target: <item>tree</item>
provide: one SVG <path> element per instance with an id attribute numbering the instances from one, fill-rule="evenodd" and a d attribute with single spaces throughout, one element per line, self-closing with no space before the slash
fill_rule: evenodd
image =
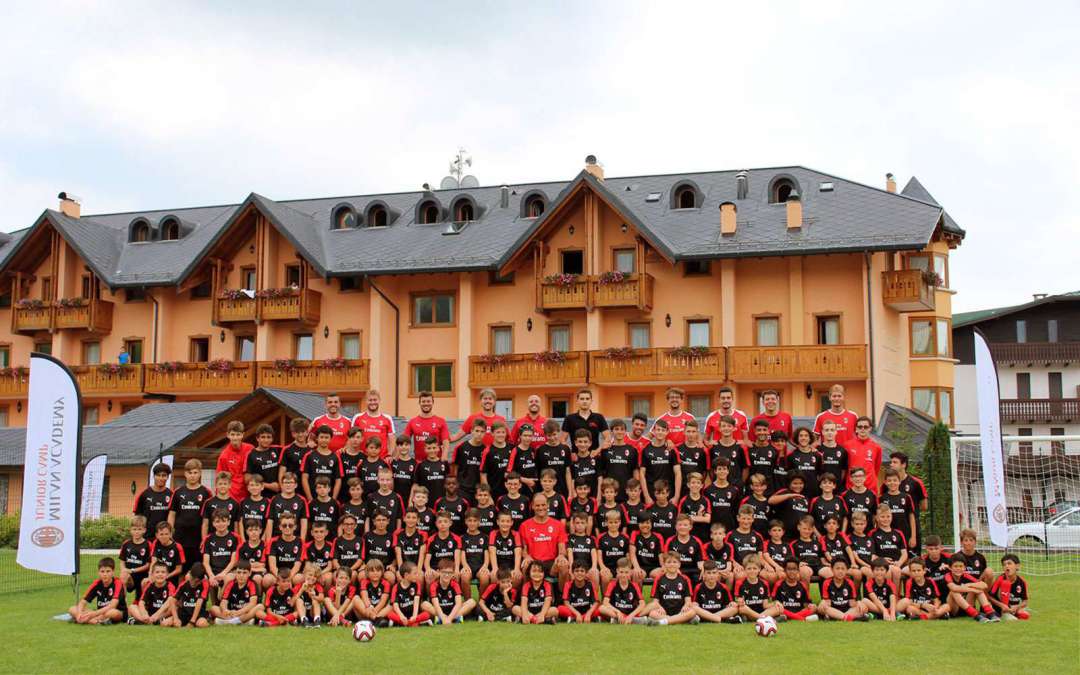
<path id="1" fill-rule="evenodd" d="M 939 422 L 930 429 L 924 451 L 924 462 L 927 470 L 924 478 L 928 493 L 929 508 L 923 515 L 921 520 L 923 532 L 938 535 L 944 543 L 953 541 L 954 520 L 952 510 L 953 506 L 952 491 L 952 469 L 950 447 L 950 432 L 945 424 Z"/>

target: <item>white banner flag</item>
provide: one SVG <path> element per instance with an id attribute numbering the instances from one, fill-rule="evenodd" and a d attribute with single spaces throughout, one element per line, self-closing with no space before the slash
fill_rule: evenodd
<path id="1" fill-rule="evenodd" d="M 72 575 L 78 572 L 78 511 L 77 484 L 80 465 L 81 423 L 81 403 L 77 385 L 71 373 L 59 360 L 47 355 L 32 353 L 30 361 L 30 371 L 20 532 L 17 562 L 24 567 L 54 574 Z"/>
<path id="2" fill-rule="evenodd" d="M 151 464 L 149 471 L 147 485 L 154 485 L 153 476 L 153 471 L 155 466 L 159 463 L 165 464 L 172 469 L 175 455 L 169 454 L 162 456 L 156 461 Z"/>
<path id="3" fill-rule="evenodd" d="M 87 463 L 84 469 L 82 485 L 80 514 L 81 520 L 100 519 L 101 515 L 101 501 L 107 463 L 107 455 L 102 454 L 94 457 Z"/>
<path id="4" fill-rule="evenodd" d="M 974 336 L 976 388 L 985 499 L 990 538 L 994 545 L 1007 546 L 1007 514 L 1000 418 L 999 389 L 996 367 L 984 336 L 976 329 Z"/>

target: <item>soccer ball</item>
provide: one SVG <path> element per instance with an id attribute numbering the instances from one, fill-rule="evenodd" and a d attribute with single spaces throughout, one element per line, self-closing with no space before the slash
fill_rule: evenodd
<path id="1" fill-rule="evenodd" d="M 776 635 L 777 631 L 777 625 L 775 621 L 772 617 L 760 617 L 755 623 L 755 632 L 762 637 L 772 637 Z"/>
<path id="2" fill-rule="evenodd" d="M 358 621 L 353 625 L 352 632 L 354 639 L 360 642 L 367 642 L 373 640 L 376 632 L 373 624 L 369 621 Z"/>

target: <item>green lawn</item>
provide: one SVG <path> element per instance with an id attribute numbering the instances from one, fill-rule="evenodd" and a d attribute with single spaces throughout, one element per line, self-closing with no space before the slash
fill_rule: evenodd
<path id="1" fill-rule="evenodd" d="M 188 663 L 200 673 L 258 669 L 270 672 L 309 670 L 314 666 L 344 663 L 345 658 L 366 671 L 517 672 L 552 671 L 587 672 L 762 672 L 810 666 L 818 672 L 884 671 L 1005 672 L 1075 672 L 1080 661 L 1080 584 L 1075 576 L 1041 577 L 1030 582 L 1034 612 L 1033 621 L 982 625 L 966 619 L 932 623 L 782 624 L 776 639 L 759 639 L 748 625 L 657 627 L 594 625 L 525 626 L 480 624 L 410 629 L 383 629 L 372 644 L 356 644 L 345 629 L 218 627 L 197 631 L 123 626 L 89 627 L 56 622 L 50 618 L 72 604 L 70 588 L 0 595 L 0 630 L 5 644 L 0 653 L 0 672 L 110 671 L 119 668 L 174 674 Z"/>

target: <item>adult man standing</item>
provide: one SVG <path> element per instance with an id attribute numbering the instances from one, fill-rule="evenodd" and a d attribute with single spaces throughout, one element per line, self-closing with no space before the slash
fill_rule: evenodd
<path id="1" fill-rule="evenodd" d="M 793 435 L 793 422 L 790 414 L 780 410 L 780 400 L 779 393 L 775 390 L 766 390 L 762 395 L 762 402 L 764 411 L 753 418 L 750 423 L 751 429 L 758 420 L 765 420 L 769 425 L 769 432 L 782 431 L 789 439 Z"/>
<path id="2" fill-rule="evenodd" d="M 363 442 L 372 437 L 378 437 L 381 442 L 381 450 L 380 457 L 385 459 L 392 451 L 391 445 L 395 435 L 394 423 L 390 415 L 380 412 L 381 396 L 377 390 L 372 389 L 367 392 L 366 399 L 366 409 L 355 416 L 352 421 L 352 426 L 359 427 L 363 430 Z"/>
<path id="3" fill-rule="evenodd" d="M 848 442 L 845 446 L 848 451 L 848 470 L 849 474 L 847 486 L 851 488 L 850 472 L 856 468 L 863 468 L 866 474 L 866 487 L 876 495 L 880 494 L 879 486 L 882 478 L 882 448 L 870 436 L 872 422 L 868 417 L 862 416 L 857 419 L 855 426 L 855 438 Z"/>
<path id="4" fill-rule="evenodd" d="M 563 522 L 550 517 L 548 499 L 542 492 L 537 492 L 532 499 L 533 517 L 522 522 L 519 529 L 519 533 L 523 549 L 522 570 L 526 572 L 531 562 L 536 561 L 543 565 L 546 575 L 550 576 L 565 577 L 569 570 L 566 558 L 567 535 Z"/>
<path id="5" fill-rule="evenodd" d="M 576 396 L 577 410 L 565 418 L 562 425 L 563 442 L 574 448 L 573 441 L 575 432 L 581 429 L 587 430 L 591 437 L 591 451 L 594 456 L 599 455 L 599 448 L 602 440 L 606 443 L 610 435 L 607 422 L 603 415 L 592 411 L 593 394 L 590 389 L 584 388 L 578 391 Z"/>
<path id="6" fill-rule="evenodd" d="M 664 420 L 668 426 L 667 440 L 673 447 L 677 448 L 685 442 L 685 428 L 687 422 L 695 419 L 692 414 L 682 409 L 682 405 L 685 398 L 685 391 L 677 387 L 669 387 L 666 391 L 665 396 L 670 409 L 656 420 Z M 652 429 L 649 434 L 652 435 Z"/>
<path id="7" fill-rule="evenodd" d="M 822 437 L 822 426 L 827 421 L 833 421 L 836 427 L 836 441 L 841 445 L 845 445 L 855 437 L 854 429 L 858 415 L 845 408 L 845 388 L 840 384 L 834 384 L 830 389 L 830 408 L 816 415 L 813 431 L 819 443 Z"/>
<path id="8" fill-rule="evenodd" d="M 316 444 L 314 431 L 324 425 L 331 428 L 333 435 L 329 446 L 332 451 L 339 452 L 344 446 L 347 440 L 347 434 L 352 425 L 351 420 L 347 417 L 340 414 L 341 401 L 338 393 L 328 393 L 325 398 L 325 413 L 312 421 L 308 428 L 307 443 L 308 447 L 314 448 Z"/>
<path id="9" fill-rule="evenodd" d="M 444 460 L 449 460 L 449 444 L 450 434 L 446 419 L 433 414 L 434 398 L 432 393 L 428 391 L 421 391 L 418 397 L 418 402 L 420 414 L 410 419 L 405 426 L 403 434 L 412 438 L 414 457 L 423 459 L 425 445 L 427 438 L 432 437 L 438 439 L 441 449 L 441 455 Z"/>
<path id="10" fill-rule="evenodd" d="M 482 411 L 472 414 L 466 418 L 458 432 L 450 438 L 450 443 L 455 443 L 471 433 L 473 422 L 478 419 L 482 419 L 486 425 L 486 431 L 483 438 L 484 445 L 489 446 L 492 442 L 492 425 L 497 421 L 506 423 L 505 417 L 494 412 L 497 400 L 495 389 L 487 388 L 481 390 L 479 397 Z"/>
<path id="11" fill-rule="evenodd" d="M 706 446 L 710 447 L 719 441 L 721 435 L 719 425 L 722 417 L 728 416 L 734 419 L 736 423 L 733 435 L 734 440 L 741 441 L 749 438 L 749 426 L 748 419 L 745 413 L 734 406 L 734 392 L 731 387 L 723 386 L 718 391 L 719 408 L 708 415 L 705 423 L 704 438 Z"/>
<path id="12" fill-rule="evenodd" d="M 514 445 L 518 445 L 521 426 L 529 424 L 533 429 L 531 447 L 535 450 L 546 443 L 546 437 L 543 428 L 547 419 L 540 414 L 542 400 L 540 396 L 534 394 L 529 396 L 527 400 L 527 415 L 516 419 L 510 433 L 510 442 Z"/>

